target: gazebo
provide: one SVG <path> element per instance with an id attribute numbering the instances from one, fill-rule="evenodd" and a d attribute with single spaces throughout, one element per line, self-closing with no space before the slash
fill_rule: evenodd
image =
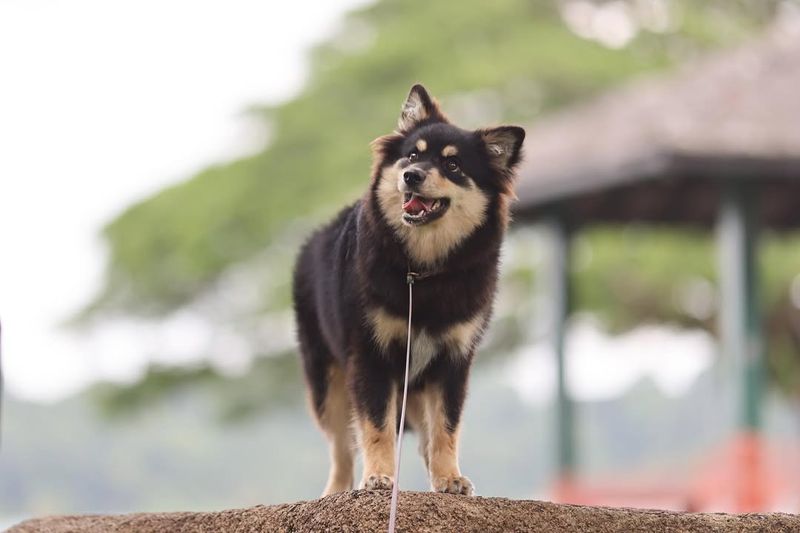
<path id="1" fill-rule="evenodd" d="M 549 229 L 553 279 L 547 288 L 554 318 L 553 346 L 558 362 L 558 432 L 559 468 L 566 480 L 575 469 L 574 415 L 565 385 L 564 344 L 566 321 L 571 309 L 570 286 L 571 237 L 584 226 L 600 223 L 636 222 L 715 229 L 719 260 L 721 349 L 736 368 L 739 427 L 745 438 L 756 435 L 761 425 L 760 398 L 762 393 L 764 340 L 759 312 L 757 259 L 759 228 L 787 229 L 800 227 L 800 25 L 784 23 L 756 42 L 709 57 L 670 76 L 636 81 L 621 89 L 537 122 L 528 132 L 515 212 L 517 222 L 539 222 Z M 738 509 L 745 510 L 756 502 L 759 495 L 741 494 Z"/>

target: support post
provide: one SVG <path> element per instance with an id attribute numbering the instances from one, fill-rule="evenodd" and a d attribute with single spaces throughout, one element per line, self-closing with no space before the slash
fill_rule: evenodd
<path id="1" fill-rule="evenodd" d="M 757 277 L 757 218 L 756 213 L 757 191 L 755 186 L 736 181 L 726 186 L 722 194 L 718 225 L 719 268 L 721 296 L 720 317 L 722 354 L 732 363 L 735 372 L 738 427 L 747 432 L 757 431 L 761 425 L 761 397 L 763 390 L 763 358 L 764 346 L 760 316 Z"/>
<path id="2" fill-rule="evenodd" d="M 576 464 L 574 414 L 573 404 L 567 389 L 567 377 L 565 343 L 567 320 L 571 310 L 572 301 L 571 274 L 571 230 L 563 212 L 556 212 L 545 221 L 545 230 L 547 234 L 548 244 L 549 271 L 546 281 L 547 298 L 549 310 L 551 346 L 556 359 L 557 379 L 556 416 L 558 467 L 562 482 L 567 484 L 574 473 Z"/>
<path id="3" fill-rule="evenodd" d="M 757 184 L 733 181 L 725 186 L 721 200 L 718 227 L 719 265 L 721 295 L 720 302 L 720 323 L 722 352 L 729 367 L 733 369 L 735 407 L 737 415 L 738 434 L 733 443 L 736 461 L 732 466 L 734 499 L 737 512 L 763 511 L 766 504 L 763 452 L 758 432 L 762 425 L 762 397 L 764 385 L 764 343 L 760 316 L 757 263 Z"/>

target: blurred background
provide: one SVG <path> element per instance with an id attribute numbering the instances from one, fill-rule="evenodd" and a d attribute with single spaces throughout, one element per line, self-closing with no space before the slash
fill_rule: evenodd
<path id="1" fill-rule="evenodd" d="M 470 128 L 502 122 L 520 123 L 530 130 L 514 223 L 504 249 L 502 281 L 494 321 L 472 376 L 463 429 L 462 467 L 481 495 L 714 511 L 778 510 L 800 512 L 800 194 L 800 147 L 797 104 L 800 3 L 792 0 L 523 0 L 439 2 L 377 0 L 213 1 L 0 0 L 0 305 L 5 379 L 0 456 L 0 527 L 41 514 L 223 509 L 315 498 L 327 474 L 327 447 L 307 413 L 295 346 L 289 284 L 294 254 L 309 231 L 362 193 L 369 181 L 369 141 L 393 129 L 402 101 L 412 83 L 423 82 L 457 124 Z M 403 463 L 403 490 L 428 489 L 412 434 Z"/>

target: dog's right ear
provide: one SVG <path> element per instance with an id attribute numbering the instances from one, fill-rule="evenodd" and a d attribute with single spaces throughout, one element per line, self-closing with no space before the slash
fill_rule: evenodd
<path id="1" fill-rule="evenodd" d="M 436 102 L 428 93 L 422 85 L 417 84 L 412 87 L 408 96 L 402 108 L 401 114 L 398 123 L 398 130 L 402 133 L 408 132 L 419 124 L 425 121 L 446 121 L 445 117 L 441 112 Z"/>

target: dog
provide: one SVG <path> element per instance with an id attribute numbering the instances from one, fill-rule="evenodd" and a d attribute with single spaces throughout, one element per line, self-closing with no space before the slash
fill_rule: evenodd
<path id="1" fill-rule="evenodd" d="M 330 444 L 331 467 L 323 495 L 353 489 L 355 442 L 363 452 L 362 489 L 392 489 L 394 482 L 395 450 L 405 366 L 409 296 L 408 282 L 413 280 L 412 339 L 406 418 L 410 429 L 420 434 L 420 449 L 433 491 L 474 495 L 473 483 L 459 471 L 458 455 L 459 428 L 471 363 L 491 316 L 498 276 L 500 247 L 509 221 L 509 206 L 514 197 L 515 169 L 520 160 L 525 131 L 517 126 L 504 126 L 468 131 L 451 124 L 422 85 L 413 86 L 402 108 L 397 130 L 372 142 L 373 164 L 369 188 L 362 198 L 340 212 L 331 223 L 312 234 L 300 251 L 294 271 L 293 290 L 298 339 L 311 410 Z"/>

